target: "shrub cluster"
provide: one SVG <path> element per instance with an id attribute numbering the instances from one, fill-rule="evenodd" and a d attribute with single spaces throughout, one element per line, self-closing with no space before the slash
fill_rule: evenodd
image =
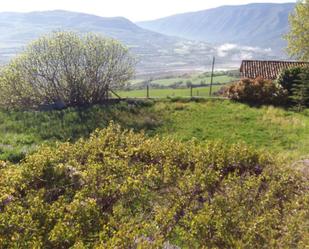
<path id="1" fill-rule="evenodd" d="M 283 106 L 287 105 L 295 107 L 299 111 L 308 106 L 309 106 L 309 69 L 306 67 L 293 67 L 282 70 L 276 81 L 266 80 L 262 78 L 250 79 L 243 79 L 221 90 L 219 94 L 220 94 L 235 100 L 252 104 L 270 104 Z"/>
<path id="2" fill-rule="evenodd" d="M 308 180 L 291 169 L 277 166 L 277 162 L 270 156 L 256 151 L 241 144 L 230 146 L 217 142 L 200 145 L 194 141 L 183 143 L 169 139 L 147 138 L 144 134 L 121 130 L 119 126 L 111 124 L 107 129 L 97 131 L 87 140 L 81 140 L 74 144 L 67 143 L 59 144 L 56 148 L 44 147 L 18 165 L 0 163 L 0 243 L 3 248 L 160 248 L 169 244 L 187 248 L 304 248 L 308 243 L 308 226 L 309 211 Z"/>
<path id="3" fill-rule="evenodd" d="M 278 84 L 272 81 L 263 79 L 259 77 L 255 79 L 243 79 L 233 84 L 225 89 L 225 95 L 231 99 L 243 102 L 254 104 L 271 104 L 278 105 L 285 104 L 287 99 L 287 91 Z"/>

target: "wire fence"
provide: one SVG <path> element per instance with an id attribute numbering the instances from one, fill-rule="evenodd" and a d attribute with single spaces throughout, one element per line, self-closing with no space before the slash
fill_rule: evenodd
<path id="1" fill-rule="evenodd" d="M 151 88 L 151 86 L 145 86 L 145 88 L 139 89 L 125 90 L 117 91 L 113 92 L 113 96 L 120 98 L 158 98 L 181 97 L 198 97 L 203 98 L 216 96 L 219 90 L 227 84 L 216 84 L 211 87 L 210 85 L 200 86 L 202 85 L 196 86 L 192 85 L 190 86 L 179 88 Z"/>

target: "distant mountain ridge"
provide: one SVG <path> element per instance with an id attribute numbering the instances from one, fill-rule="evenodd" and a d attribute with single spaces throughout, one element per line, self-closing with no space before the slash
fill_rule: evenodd
<path id="1" fill-rule="evenodd" d="M 176 38 L 170 38 L 164 35 L 161 35 L 155 32 L 142 29 L 127 19 L 122 17 L 106 18 L 88 14 L 58 10 L 53 11 L 34 12 L 24 13 L 0 13 L 0 37 L 2 42 L 4 41 L 27 43 L 41 35 L 53 31 L 66 30 L 76 31 L 81 33 L 90 32 L 98 32 L 122 41 L 126 43 L 128 46 L 132 45 L 137 46 L 136 42 L 142 37 L 146 36 L 154 38 L 161 38 L 170 42 L 175 42 Z M 135 36 L 131 35 L 134 33 Z"/>
<path id="2" fill-rule="evenodd" d="M 22 13 L 6 12 L 0 13 L 0 63 L 5 63 L 16 54 L 20 52 L 25 45 L 42 35 L 54 31 L 75 31 L 80 33 L 93 32 L 117 39 L 127 45 L 138 60 L 137 71 L 139 75 L 159 74 L 173 72 L 189 72 L 199 70 L 209 70 L 211 65 L 212 56 L 216 56 L 217 68 L 225 69 L 238 67 L 241 59 L 273 59 L 277 58 L 271 50 L 251 47 L 242 47 L 234 44 L 212 45 L 203 41 L 196 41 L 171 35 L 167 35 L 154 31 L 148 30 L 135 24 L 126 18 L 121 17 L 107 18 L 88 14 L 59 10 L 49 11 Z"/>
<path id="3" fill-rule="evenodd" d="M 139 73 L 146 73 L 180 70 L 184 69 L 189 70 L 200 67 L 204 59 L 200 57 L 200 54 L 211 56 L 216 50 L 205 42 L 195 42 L 184 39 L 161 34 L 141 28 L 129 20 L 123 17 L 107 18 L 88 14 L 59 10 L 54 11 L 49 11 L 22 13 L 6 12 L 0 13 L 0 62 L 6 62 L 13 56 L 21 50 L 23 46 L 42 35 L 54 31 L 75 31 L 79 33 L 94 32 L 119 40 L 129 47 L 139 61 L 137 69 Z"/>
<path id="4" fill-rule="evenodd" d="M 235 43 L 239 45 L 250 46 L 255 46 L 265 48 L 271 48 L 277 50 L 282 50 L 286 44 L 282 37 L 289 30 L 288 17 L 293 10 L 296 3 L 271 4 L 273 3 L 257 3 L 255 4 L 233 6 L 226 6 L 195 12 L 180 14 L 151 21 L 140 22 L 136 23 L 141 27 L 168 35 L 173 35 L 185 38 L 221 44 L 226 43 Z"/>

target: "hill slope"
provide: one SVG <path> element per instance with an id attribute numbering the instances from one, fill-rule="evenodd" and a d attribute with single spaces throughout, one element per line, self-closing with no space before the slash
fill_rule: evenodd
<path id="1" fill-rule="evenodd" d="M 28 13 L 0 13 L 0 57 L 5 61 L 20 50 L 20 48 L 43 34 L 53 31 L 65 30 L 76 31 L 81 33 L 90 32 L 97 32 L 119 40 L 129 46 L 140 61 L 138 69 L 142 71 L 160 70 L 168 65 L 172 69 L 174 68 L 172 64 L 179 61 L 179 65 L 184 65 L 189 64 L 194 60 L 198 66 L 197 53 L 202 52 L 209 53 L 213 50 L 208 44 L 199 42 L 193 42 L 183 39 L 164 35 L 138 27 L 137 25 L 122 17 L 106 18 L 87 14 L 57 10 L 57 11 L 32 12 Z M 182 53 L 177 53 L 178 49 L 180 51 L 186 46 L 192 56 L 184 58 Z"/>
<path id="2" fill-rule="evenodd" d="M 139 26 L 158 32 L 169 35 L 175 35 L 189 39 L 199 40 L 214 43 L 235 43 L 241 45 L 262 47 L 264 48 L 281 49 L 286 45 L 282 37 L 288 30 L 288 15 L 293 11 L 294 3 L 278 4 L 266 4 L 261 3 L 236 6 L 227 6 L 196 12 L 181 14 L 151 21 L 142 22 L 138 23 Z"/>
<path id="3" fill-rule="evenodd" d="M 181 73 L 196 70 L 209 70 L 211 67 L 212 55 L 218 55 L 216 68 L 238 67 L 240 60 L 244 58 L 269 59 L 270 54 L 269 51 L 259 50 L 253 50 L 250 48 L 228 47 L 229 48 L 212 46 L 205 42 L 188 40 L 187 39 L 174 37 L 147 30 L 138 26 L 130 21 L 122 17 L 106 18 L 87 14 L 57 10 L 55 11 L 34 12 L 26 13 L 0 13 L 0 62 L 5 62 L 21 50 L 21 48 L 34 39 L 45 33 L 57 30 L 67 30 L 76 31 L 81 33 L 90 32 L 97 32 L 121 41 L 131 48 L 133 54 L 138 58 L 139 62 L 137 69 L 138 74 L 158 74 L 174 72 L 179 72 Z"/>

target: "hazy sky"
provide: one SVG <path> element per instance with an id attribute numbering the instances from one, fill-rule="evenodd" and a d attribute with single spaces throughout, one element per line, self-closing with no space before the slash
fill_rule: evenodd
<path id="1" fill-rule="evenodd" d="M 123 16 L 128 18 L 133 21 L 149 20 L 174 14 L 211 8 L 223 5 L 232 5 L 245 4 L 255 2 L 271 2 L 275 3 L 290 2 L 294 2 L 297 0 L 290 0 L 286 1 L 282 0 L 254 0 L 256 1 L 248 0 L 0 0 L 0 12 L 5 11 L 13 11 L 24 12 L 40 10 L 50 10 L 61 9 L 89 13 L 107 17 L 116 16 Z"/>

